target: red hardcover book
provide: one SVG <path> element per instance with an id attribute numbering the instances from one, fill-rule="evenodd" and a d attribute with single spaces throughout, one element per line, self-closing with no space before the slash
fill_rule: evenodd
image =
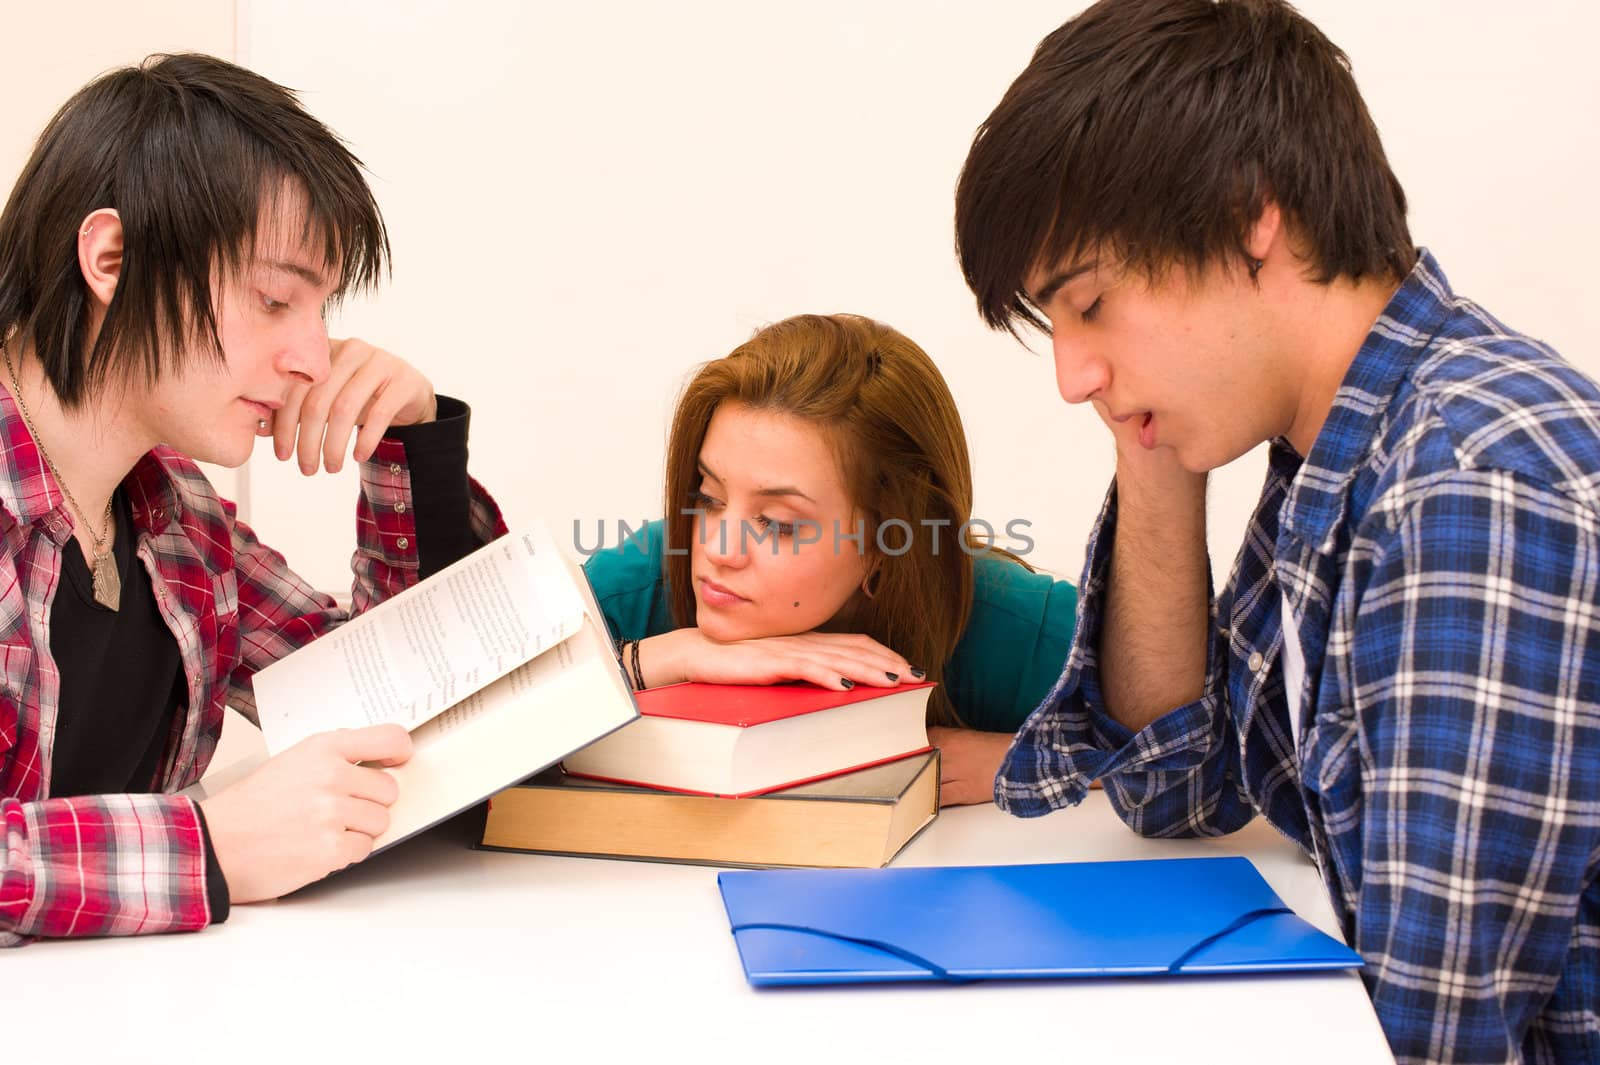
<path id="1" fill-rule="evenodd" d="M 807 684 L 753 686 L 683 683 L 637 693 L 639 718 L 563 759 L 563 768 L 572 775 L 698 794 L 742 797 L 794 786 L 928 750 L 925 715 L 930 683 L 834 691 Z"/>

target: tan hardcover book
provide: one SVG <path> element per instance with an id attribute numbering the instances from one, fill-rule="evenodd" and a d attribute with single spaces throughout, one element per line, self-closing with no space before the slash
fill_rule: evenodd
<path id="1" fill-rule="evenodd" d="M 784 790 L 741 799 L 672 792 L 594 781 L 551 770 L 492 796 L 480 845 L 487 848 L 598 857 L 653 860 L 729 866 L 882 867 L 938 815 L 940 752 L 934 750 Z"/>

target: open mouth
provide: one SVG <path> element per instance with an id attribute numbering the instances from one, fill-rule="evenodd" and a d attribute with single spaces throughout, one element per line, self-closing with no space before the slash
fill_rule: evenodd
<path id="1" fill-rule="evenodd" d="M 1154 422 L 1154 416 L 1152 412 L 1146 412 L 1142 418 L 1139 430 L 1139 441 L 1141 446 L 1148 450 L 1153 449 L 1156 445 L 1156 438 Z"/>

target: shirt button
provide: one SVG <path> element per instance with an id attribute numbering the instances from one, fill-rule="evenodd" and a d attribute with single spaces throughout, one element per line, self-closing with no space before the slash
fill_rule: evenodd
<path id="1" fill-rule="evenodd" d="M 399 476 L 402 472 L 402 468 L 400 464 L 396 463 L 391 463 L 389 468 L 391 475 Z"/>
<path id="2" fill-rule="evenodd" d="M 1264 660 L 1263 655 L 1259 652 L 1253 652 L 1248 659 L 1248 667 L 1251 672 L 1259 672 L 1263 666 Z"/>
<path id="3" fill-rule="evenodd" d="M 409 540 L 406 536 L 397 537 L 396 544 L 397 548 L 403 551 L 409 547 Z"/>
<path id="4" fill-rule="evenodd" d="M 404 501 L 395 502 L 393 509 L 395 513 L 403 514 L 406 510 L 406 505 Z"/>

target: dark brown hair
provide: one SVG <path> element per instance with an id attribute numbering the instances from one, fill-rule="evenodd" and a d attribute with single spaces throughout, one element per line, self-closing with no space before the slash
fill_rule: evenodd
<path id="1" fill-rule="evenodd" d="M 700 368 L 678 401 L 667 450 L 665 500 L 667 551 L 665 563 L 674 621 L 681 626 L 695 625 L 696 606 L 687 549 L 695 533 L 692 497 L 700 484 L 699 453 L 714 412 L 726 401 L 804 419 L 821 429 L 836 456 L 848 497 L 865 524 L 862 546 L 877 565 L 875 594 L 861 602 L 852 627 L 902 654 L 938 681 L 965 628 L 972 606 L 974 582 L 973 554 L 984 549 L 969 532 L 965 549 L 953 539 L 972 514 L 972 478 L 966 438 L 955 402 L 935 364 L 913 341 L 886 325 L 855 315 L 801 315 L 766 326 L 733 352 Z M 898 519 L 918 532 L 899 556 L 876 550 L 880 525 Z M 935 724 L 960 724 L 942 685 L 929 702 L 929 721 Z M 946 523 L 938 546 L 922 524 L 926 520 Z M 885 538 L 898 550 L 902 539 L 898 534 Z"/>
<path id="2" fill-rule="evenodd" d="M 1269 198 L 1279 206 L 1315 281 L 1405 276 L 1414 262 L 1404 196 L 1352 77 L 1346 55 L 1282 0 L 1102 0 L 1043 39 L 1031 61 L 978 131 L 961 174 L 956 199 L 956 244 L 963 272 L 987 324 L 1016 333 L 1023 323 L 1048 327 L 1023 290 L 1029 272 L 1104 253 L 1152 278 L 1174 263 L 1195 271 L 1214 263 L 1248 258 L 1242 243 Z"/>
<path id="3" fill-rule="evenodd" d="M 197 352 L 221 358 L 212 288 L 214 279 L 236 276 L 251 255 L 263 209 L 301 211 L 305 239 L 321 245 L 328 269 L 335 270 L 340 293 L 373 285 L 386 269 L 390 248 L 381 215 L 356 159 L 335 135 L 303 109 L 290 91 L 248 70 L 204 54 L 152 56 L 144 64 L 107 73 L 75 94 L 46 125 L 0 216 L 0 337 L 32 343 L 59 401 L 71 408 L 111 382 L 142 378 L 149 383 Z M 87 215 L 105 207 L 119 211 L 124 245 L 121 273 L 99 333 L 89 344 L 89 294 L 78 263 L 77 230 Z"/>

